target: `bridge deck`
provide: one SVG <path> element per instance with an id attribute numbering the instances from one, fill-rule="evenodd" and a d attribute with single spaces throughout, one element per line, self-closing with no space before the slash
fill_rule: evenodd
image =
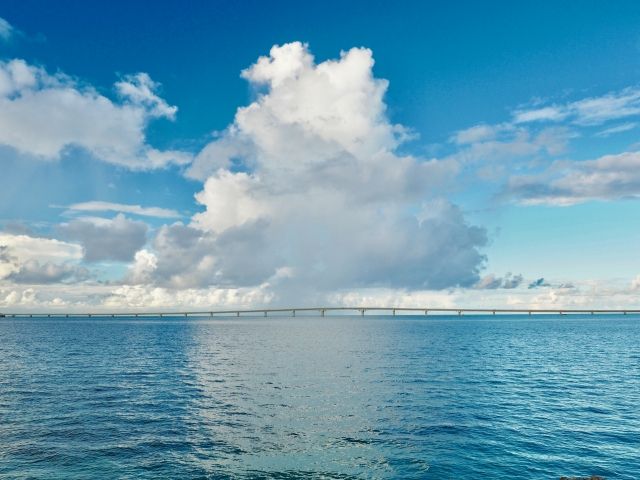
<path id="1" fill-rule="evenodd" d="M 297 313 L 316 313 L 322 316 L 332 313 L 357 314 L 364 315 L 368 313 L 395 315 L 399 313 L 418 315 L 439 314 L 455 314 L 459 315 L 468 314 L 562 314 L 640 314 L 640 309 L 559 309 L 487 308 L 477 308 L 383 307 L 302 307 L 298 308 L 237 309 L 233 310 L 185 311 L 155 311 L 145 312 L 141 311 L 123 312 L 67 312 L 0 312 L 0 317 L 167 317 L 180 316 L 184 317 L 221 316 L 261 315 L 266 317 L 270 314 L 288 314 L 295 317 Z"/>

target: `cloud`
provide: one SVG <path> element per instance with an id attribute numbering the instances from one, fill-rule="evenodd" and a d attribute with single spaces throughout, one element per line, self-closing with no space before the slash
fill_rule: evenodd
<path id="1" fill-rule="evenodd" d="M 214 232 L 221 232 L 232 227 L 240 226 L 250 221 L 254 221 L 267 214 L 269 208 L 260 196 L 259 192 L 255 192 L 260 186 L 260 178 L 242 172 L 236 173 L 221 169 L 217 173 L 206 180 L 203 190 L 195 195 L 196 202 L 207 207 L 206 211 L 196 214 L 193 218 L 194 225 L 204 230 L 210 230 Z"/>
<path id="2" fill-rule="evenodd" d="M 62 74 L 49 74 L 43 68 L 30 65 L 23 60 L 16 59 L 6 62 L 0 62 L 0 145 L 6 145 L 21 153 L 43 160 L 57 160 L 72 148 L 79 148 L 87 151 L 96 158 L 106 162 L 134 169 L 149 169 L 165 167 L 170 164 L 187 164 L 192 157 L 184 151 L 159 151 L 145 142 L 145 131 L 148 123 L 153 119 L 162 117 L 171 119 L 175 117 L 176 107 L 170 106 L 155 93 L 159 86 L 144 73 L 126 77 L 115 85 L 122 101 L 115 102 L 99 93 L 94 89 Z"/>
<path id="3" fill-rule="evenodd" d="M 600 125 L 608 121 L 640 115 L 640 88 L 630 87 L 620 91 L 608 93 L 598 97 L 591 97 L 560 105 L 553 105 L 537 107 L 530 109 L 520 109 L 513 112 L 513 120 L 516 124 L 536 122 L 555 122 L 566 121 L 583 126 L 591 126 Z"/>
<path id="4" fill-rule="evenodd" d="M 613 200 L 627 198 L 634 198 L 640 196 L 640 152 L 626 152 L 620 154 L 604 156 L 594 160 L 575 162 L 560 162 L 542 174 L 515 176 L 510 179 L 502 195 L 505 198 L 512 198 L 524 204 L 543 204 L 563 206 L 571 205 L 592 200 Z"/>
<path id="5" fill-rule="evenodd" d="M 159 97 L 155 92 L 160 87 L 159 83 L 153 81 L 148 74 L 143 72 L 132 75 L 125 76 L 124 80 L 116 83 L 115 86 L 119 94 L 130 102 L 134 106 L 142 105 L 146 108 L 149 115 L 154 117 L 174 119 L 177 111 L 177 107 L 168 105 L 166 101 Z"/>
<path id="6" fill-rule="evenodd" d="M 554 106 L 547 106 L 545 107 L 528 110 L 519 110 L 514 112 L 513 117 L 515 124 L 523 123 L 549 121 L 560 121 L 565 119 L 568 115 L 567 109 L 562 107 Z"/>
<path id="7" fill-rule="evenodd" d="M 67 207 L 69 211 L 88 212 L 100 212 L 113 211 L 151 217 L 164 218 L 177 218 L 183 216 L 176 211 L 171 209 L 155 207 L 143 207 L 139 205 L 125 204 L 101 201 L 89 201 L 70 205 Z"/>
<path id="8" fill-rule="evenodd" d="M 6 245 L 0 245 L 0 263 L 6 263 L 10 262 L 13 258 L 10 253 L 9 251 L 9 247 Z"/>
<path id="9" fill-rule="evenodd" d="M 465 165 L 476 177 L 485 180 L 504 180 L 507 174 L 511 174 L 502 190 L 496 197 L 502 199 L 513 199 L 522 204 L 543 204 L 565 206 L 593 200 L 613 200 L 637 197 L 640 192 L 640 176 L 636 174 L 640 156 L 639 152 L 627 152 L 604 156 L 594 160 L 581 161 L 555 160 L 558 155 L 565 152 L 571 139 L 589 134 L 600 138 L 635 129 L 639 122 L 629 121 L 594 130 L 598 126 L 621 119 L 640 116 L 640 88 L 631 87 L 622 90 L 566 103 L 547 105 L 537 101 L 535 108 L 521 108 L 512 113 L 512 121 L 493 125 L 481 124 L 457 132 L 449 140 L 460 149 L 449 157 Z M 516 165 L 513 161 L 519 158 L 527 160 Z M 519 170 L 533 173 L 513 174 Z M 506 168 L 504 160 L 512 160 Z M 478 161 L 483 163 L 474 169 Z"/>
<path id="10" fill-rule="evenodd" d="M 15 31 L 11 24 L 6 20 L 4 18 L 0 17 L 0 41 L 8 41 L 13 35 Z"/>
<path id="11" fill-rule="evenodd" d="M 153 241 L 152 246 L 154 269 L 147 268 L 143 270 L 149 280 L 154 284 L 174 288 L 185 288 L 209 286 L 217 282 L 214 269 L 212 268 L 215 243 L 213 236 L 178 222 L 172 225 L 161 227 Z M 136 277 L 141 277 L 135 273 L 142 268 L 134 264 L 131 273 L 132 280 L 137 284 Z"/>
<path id="12" fill-rule="evenodd" d="M 482 123 L 456 132 L 448 139 L 454 150 L 445 158 L 453 161 L 460 166 L 462 171 L 471 175 L 470 179 L 474 181 L 480 179 L 486 181 L 494 181 L 503 179 L 508 170 L 517 170 L 532 164 L 543 162 L 566 151 L 569 140 L 580 135 L 576 130 L 563 125 L 526 125 L 509 122 L 505 122 L 497 124 L 488 124 Z"/>
<path id="13" fill-rule="evenodd" d="M 75 263 L 76 255 L 65 255 L 64 248 L 54 256 L 59 260 L 66 256 L 68 260 L 60 262 L 48 261 L 41 261 L 34 256 L 40 256 L 31 252 L 24 252 L 24 245 L 30 245 L 46 243 L 50 253 L 60 248 L 60 244 L 56 244 L 47 239 L 30 239 L 25 241 L 24 236 L 19 236 L 23 238 L 12 238 L 13 242 L 5 242 L 11 245 L 0 245 L 0 279 L 7 280 L 14 283 L 39 284 L 46 284 L 64 282 L 74 282 L 84 280 L 89 277 L 89 271 Z M 44 252 L 40 250 L 40 255 Z"/>
<path id="14" fill-rule="evenodd" d="M 640 88 L 631 87 L 615 92 L 610 92 L 602 96 L 590 97 L 566 103 L 545 104 L 537 100 L 533 107 L 525 107 L 514 110 L 510 121 L 494 124 L 481 123 L 454 133 L 448 140 L 455 150 L 447 158 L 455 162 L 476 178 L 492 181 L 503 179 L 508 172 L 551 163 L 555 157 L 566 152 L 569 143 L 572 139 L 589 135 L 605 137 L 637 128 L 638 122 L 629 121 L 604 128 L 594 132 L 593 128 L 613 121 L 640 116 Z M 523 179 L 515 178 L 516 183 Z"/>
<path id="15" fill-rule="evenodd" d="M 163 287 L 182 289 L 187 288 L 220 287 L 226 288 L 249 287 L 259 285 L 270 279 L 277 271 L 282 260 L 282 255 L 272 256 L 265 235 L 265 224 L 260 222 L 245 225 L 241 228 L 231 229 L 219 235 L 179 223 L 161 227 L 151 245 L 151 251 L 145 250 L 138 252 L 134 263 L 131 267 L 126 282 L 136 284 L 146 281 Z"/>
<path id="16" fill-rule="evenodd" d="M 374 287 L 440 288 L 475 284 L 485 259 L 480 252 L 486 241 L 485 230 L 468 225 L 460 209 L 440 198 L 459 169 L 455 160 L 441 161 L 397 154 L 397 149 L 411 134 L 405 127 L 389 123 L 384 98 L 389 82 L 374 77 L 372 51 L 360 47 L 341 53 L 340 58 L 316 63 L 306 45 L 296 42 L 272 48 L 269 54 L 241 73 L 257 91 L 256 101 L 238 109 L 233 123 L 199 153 L 186 175 L 205 182 L 195 199 L 206 209 L 193 217 L 189 225 L 176 224 L 162 228 L 151 247 L 158 260 L 152 276 L 158 284 L 186 288 L 205 286 L 246 287 L 266 284 L 280 295 L 299 298 L 348 286 Z"/>
<path id="17" fill-rule="evenodd" d="M 42 263 L 34 258 L 24 263 L 15 271 L 6 277 L 6 279 L 16 283 L 33 284 L 45 284 L 67 282 L 74 282 L 84 280 L 89 277 L 89 271 L 85 268 L 74 264 L 66 263 L 59 264 L 48 262 Z"/>
<path id="18" fill-rule="evenodd" d="M 219 308 L 243 308 L 284 305 L 269 284 L 244 288 L 220 288 L 216 287 L 175 289 L 144 284 L 138 285 L 117 285 L 87 281 L 79 283 L 41 284 L 34 288 L 28 285 L 14 284 L 4 285 L 0 282 L 0 310 L 22 312 L 52 311 L 85 313 L 89 311 L 148 311 L 152 309 L 161 309 L 165 311 L 206 311 Z M 322 301 L 332 305 L 357 306 L 361 305 L 382 307 L 399 306 L 425 308 L 443 307 L 452 308 L 495 308 L 499 306 L 527 309 L 531 308 L 566 309 L 629 308 L 637 303 L 638 291 L 630 286 L 629 280 L 617 279 L 598 281 L 584 280 L 569 288 L 551 286 L 537 289 L 518 288 L 509 290 L 456 288 L 436 291 L 412 290 L 393 288 L 364 288 L 342 289 L 317 295 Z M 305 299 L 294 299 L 287 306 L 310 305 Z"/>
<path id="19" fill-rule="evenodd" d="M 9 254 L 15 257 L 20 261 L 25 261 L 29 259 L 39 259 L 42 261 L 56 261 L 80 259 L 82 255 L 81 246 L 54 239 L 37 237 L 21 234 L 9 234 L 4 232 L 0 232 L 0 247 L 5 247 L 3 251 L 5 255 Z"/>
<path id="20" fill-rule="evenodd" d="M 0 279 L 22 282 L 30 279 L 35 283 L 40 283 L 48 277 L 53 281 L 80 277 L 87 275 L 77 267 L 77 262 L 82 258 L 82 251 L 79 245 L 48 238 L 44 238 L 21 234 L 13 234 L 2 232 L 0 236 Z"/>
<path id="21" fill-rule="evenodd" d="M 512 275 L 511 273 L 507 273 L 504 277 L 497 277 L 493 274 L 489 274 L 481 278 L 473 287 L 477 289 L 485 289 L 489 290 L 496 289 L 513 289 L 519 287 L 523 281 L 523 275 Z"/>
<path id="22" fill-rule="evenodd" d="M 134 261 L 129 268 L 129 273 L 125 283 L 136 284 L 144 284 L 150 282 L 152 275 L 157 268 L 157 256 L 151 252 L 145 249 L 142 249 L 135 253 Z"/>
<path id="23" fill-rule="evenodd" d="M 79 242 L 82 246 L 84 260 L 88 262 L 94 262 L 110 260 L 128 262 L 134 259 L 135 253 L 143 247 L 146 242 L 147 226 L 144 222 L 130 220 L 120 214 L 111 220 L 99 218 L 81 218 L 59 225 L 58 231 L 62 236 Z"/>
<path id="24" fill-rule="evenodd" d="M 551 285 L 547 282 L 546 282 L 544 278 L 538 278 L 529 284 L 528 289 L 533 289 L 543 287 L 550 287 Z"/>
<path id="25" fill-rule="evenodd" d="M 217 288 L 197 289 L 193 288 L 176 290 L 146 285 L 123 285 L 112 290 L 108 296 L 102 300 L 100 304 L 103 308 L 111 310 L 125 308 L 144 311 L 148 309 L 155 309 L 162 308 L 168 311 L 176 311 L 179 307 L 197 310 L 209 310 L 216 306 L 234 306 L 247 308 L 258 305 L 267 305 L 273 300 L 273 293 L 261 288 Z"/>
<path id="26" fill-rule="evenodd" d="M 456 132 L 451 139 L 453 142 L 459 145 L 471 144 L 494 139 L 499 134 L 501 129 L 499 125 L 494 125 L 480 124 L 475 126 Z"/>
<path id="27" fill-rule="evenodd" d="M 614 134 L 632 130 L 638 126 L 638 122 L 627 122 L 602 130 L 596 134 L 596 136 L 603 137 L 607 137 Z"/>
<path id="28" fill-rule="evenodd" d="M 635 121 L 628 121 L 594 131 L 593 128 L 623 119 L 632 119 L 640 116 L 640 87 L 630 87 L 622 90 L 565 103 L 547 104 L 536 101 L 535 106 L 521 108 L 514 110 L 510 121 L 494 124 L 481 123 L 454 133 L 449 140 L 456 150 L 448 157 L 461 165 L 469 166 L 481 162 L 481 166 L 473 172 L 485 180 L 504 175 L 504 162 L 525 159 L 529 165 L 545 162 L 565 152 L 570 140 L 586 135 L 604 137 L 634 129 L 639 123 Z M 528 165 L 521 162 L 519 166 L 511 164 L 509 169 L 513 170 Z"/>
<path id="29" fill-rule="evenodd" d="M 513 160 L 519 158 L 527 158 L 539 155 L 556 155 L 565 151 L 568 140 L 576 135 L 570 130 L 561 126 L 544 128 L 537 131 L 505 124 L 493 129 L 492 136 L 482 136 L 475 133 L 471 135 L 468 132 L 476 127 L 461 131 L 454 137 L 454 141 L 463 147 L 451 157 L 463 163 L 482 162 L 485 167 L 493 163 L 502 163 L 506 160 Z M 460 136 L 464 137 L 465 143 L 461 143 Z"/>

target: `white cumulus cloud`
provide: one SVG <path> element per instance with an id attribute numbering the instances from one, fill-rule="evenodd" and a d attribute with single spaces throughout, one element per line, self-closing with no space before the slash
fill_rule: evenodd
<path id="1" fill-rule="evenodd" d="M 144 284 L 149 282 L 153 273 L 157 268 L 157 256 L 153 253 L 145 249 L 142 249 L 135 253 L 134 260 L 129 269 L 128 283 L 137 284 Z"/>
<path id="2" fill-rule="evenodd" d="M 43 68 L 31 65 L 20 58 L 5 62 L 0 61 L 0 145 L 10 146 L 21 153 L 45 160 L 59 159 L 69 147 L 84 149 L 100 160 L 134 169 L 147 169 L 163 167 L 171 163 L 184 164 L 191 160 L 191 156 L 183 151 L 160 151 L 147 144 L 145 138 L 145 130 L 149 121 L 154 118 L 162 117 L 174 119 L 177 108 L 169 105 L 155 93 L 158 85 L 144 73 L 126 77 L 115 85 L 123 101 L 116 102 L 99 93 L 90 86 L 86 86 L 62 74 L 50 74 Z"/>
<path id="3" fill-rule="evenodd" d="M 24 234 L 13 234 L 0 232 L 0 279 L 5 279 L 19 283 L 49 283 L 64 280 L 73 276 L 84 277 L 88 273 L 76 265 L 82 259 L 82 249 L 80 245 L 49 238 L 36 237 Z"/>

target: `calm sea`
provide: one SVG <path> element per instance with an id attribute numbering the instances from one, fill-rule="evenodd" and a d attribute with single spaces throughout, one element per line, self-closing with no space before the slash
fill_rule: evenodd
<path id="1" fill-rule="evenodd" d="M 640 479 L 640 318 L 632 316 L 436 317 L 328 317 L 209 319 L 0 319 L 0 478 L 67 479 L 350 478 L 557 479 L 561 476 L 601 475 L 609 479 Z"/>

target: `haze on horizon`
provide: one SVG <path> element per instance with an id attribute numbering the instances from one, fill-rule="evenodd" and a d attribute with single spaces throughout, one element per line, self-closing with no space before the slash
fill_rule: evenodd
<path id="1" fill-rule="evenodd" d="M 636 256 L 640 186 L 640 6 L 636 2 L 559 6 L 551 2 L 490 8 L 462 3 L 447 6 L 324 2 L 301 13 L 289 2 L 240 8 L 233 2 L 196 2 L 187 9 L 178 2 L 129 5 L 55 4 L 30 1 L 6 1 L 0 8 L 0 163 L 3 175 L 0 203 L 0 310 L 85 310 L 330 305 L 568 308 L 638 308 L 640 264 Z"/>

